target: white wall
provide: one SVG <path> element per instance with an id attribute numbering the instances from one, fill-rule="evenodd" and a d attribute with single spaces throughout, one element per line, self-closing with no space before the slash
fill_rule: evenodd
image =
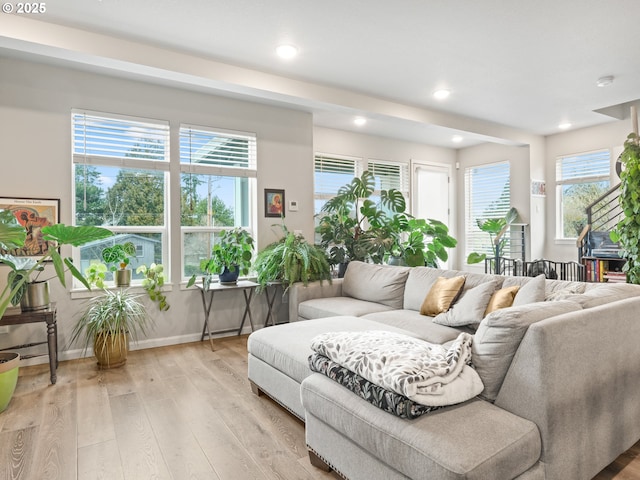
<path id="1" fill-rule="evenodd" d="M 298 200 L 299 212 L 286 212 L 286 223 L 290 229 L 302 230 L 309 238 L 313 235 L 313 175 L 312 116 L 307 113 L 186 91 L 41 64 L 0 57 L 0 142 L 2 146 L 0 192 L 1 196 L 59 198 L 61 202 L 61 222 L 70 224 L 72 220 L 71 180 L 71 110 L 75 108 L 168 120 L 174 129 L 182 123 L 256 132 L 258 145 L 258 246 L 262 247 L 278 238 L 270 226 L 275 219 L 264 217 L 263 188 L 285 188 L 287 200 Z M 155 307 L 149 306 L 150 313 L 156 318 L 155 327 L 146 341 L 146 345 L 164 344 L 197 339 L 202 328 L 202 306 L 198 291 L 181 291 L 179 285 L 180 245 L 174 239 L 171 243 L 172 287 L 167 294 L 171 309 L 160 314 Z M 59 343 L 62 350 L 69 348 L 68 342 L 74 316 L 81 306 L 82 299 L 75 299 L 56 282 L 52 287 L 54 300 L 58 302 Z M 241 295 L 216 296 L 214 331 L 239 326 L 243 303 Z M 7 346 L 34 341 L 45 332 L 43 326 L 11 327 L 10 333 L 0 335 L 0 345 Z M 255 298 L 253 306 L 255 322 L 264 323 L 265 299 L 263 294 Z M 171 239 L 179 238 L 179 213 L 175 207 L 171 212 Z M 171 149 L 172 155 L 177 155 L 177 142 L 173 141 Z M 4 266 L 0 271 L 0 278 L 5 279 L 7 270 Z M 177 184 L 175 178 L 171 183 L 175 192 Z"/>
<path id="2" fill-rule="evenodd" d="M 553 135 L 546 138 L 546 144 L 545 165 L 547 173 L 546 217 L 545 258 L 560 261 L 578 261 L 577 248 L 574 241 L 556 240 L 556 200 L 555 177 L 555 164 L 557 156 L 587 152 L 597 150 L 610 149 L 613 164 L 622 150 L 624 142 L 632 129 L 630 119 L 620 121 L 614 121 L 598 126 Z M 611 186 L 619 182 L 612 167 Z"/>

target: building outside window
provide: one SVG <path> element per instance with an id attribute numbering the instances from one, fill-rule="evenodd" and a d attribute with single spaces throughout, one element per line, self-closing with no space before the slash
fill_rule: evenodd
<path id="1" fill-rule="evenodd" d="M 563 156 L 556 158 L 556 207 L 557 213 L 556 238 L 561 239 L 577 239 L 587 222 L 586 208 L 610 188 L 611 163 L 609 150 L 600 150 L 592 152 Z"/>
<path id="2" fill-rule="evenodd" d="M 510 167 L 509 162 L 499 162 L 466 168 L 464 177 L 465 185 L 465 258 L 472 252 L 485 253 L 492 258 L 495 254 L 491 245 L 489 235 L 478 227 L 477 221 L 493 218 L 501 218 L 505 216 L 511 207 L 510 188 Z M 509 251 L 508 243 L 505 247 L 505 251 Z"/>

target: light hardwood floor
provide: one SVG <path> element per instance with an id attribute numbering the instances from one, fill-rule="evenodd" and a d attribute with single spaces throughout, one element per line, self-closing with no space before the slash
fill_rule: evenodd
<path id="1" fill-rule="evenodd" d="M 21 367 L 18 387 L 9 408 L 0 415 L 0 480 L 171 479 L 243 480 L 248 479 L 336 479 L 334 475 L 323 472 L 310 465 L 304 442 L 304 424 L 265 396 L 258 397 L 251 393 L 247 377 L 246 336 L 215 339 L 213 353 L 208 342 L 196 343 L 131 352 L 126 367 L 103 371 L 98 370 L 93 359 L 62 362 L 59 367 L 57 385 L 50 386 L 47 365 Z M 595 479 L 640 479 L 640 441 L 599 474 Z"/>

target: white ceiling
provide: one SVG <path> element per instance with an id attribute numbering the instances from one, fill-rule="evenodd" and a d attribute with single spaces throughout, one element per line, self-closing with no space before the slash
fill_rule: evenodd
<path id="1" fill-rule="evenodd" d="M 167 84 L 313 111 L 315 124 L 457 148 L 489 140 L 518 144 L 518 133 L 542 135 L 557 133 L 559 123 L 571 122 L 576 129 L 613 120 L 611 116 L 594 111 L 640 100 L 640 0 L 323 0 L 57 0 L 46 3 L 47 13 L 27 15 L 0 15 L 0 55 L 21 56 L 37 54 L 39 59 Z M 292 43 L 300 49 L 297 59 L 282 62 L 273 52 L 279 43 Z M 431 93 L 438 88 L 449 88 L 452 94 L 446 101 L 436 101 Z M 610 74 L 616 78 L 610 87 L 596 87 L 597 78 Z M 355 114 L 369 118 L 368 124 L 359 128 L 351 123 Z M 451 136 L 458 133 L 466 138 L 462 144 L 451 144 Z"/>

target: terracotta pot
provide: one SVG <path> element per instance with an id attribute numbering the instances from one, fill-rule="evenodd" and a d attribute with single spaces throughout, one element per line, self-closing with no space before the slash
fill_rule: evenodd
<path id="1" fill-rule="evenodd" d="M 20 357 L 19 353 L 11 352 L 0 352 L 0 360 L 4 360 L 0 365 L 0 412 L 3 412 L 8 406 L 12 398 L 17 383 Z"/>
<path id="2" fill-rule="evenodd" d="M 126 363 L 129 349 L 129 339 L 127 333 L 114 333 L 104 332 L 96 335 L 94 342 L 94 354 L 97 360 L 99 367 L 105 369 L 120 367 Z"/>

